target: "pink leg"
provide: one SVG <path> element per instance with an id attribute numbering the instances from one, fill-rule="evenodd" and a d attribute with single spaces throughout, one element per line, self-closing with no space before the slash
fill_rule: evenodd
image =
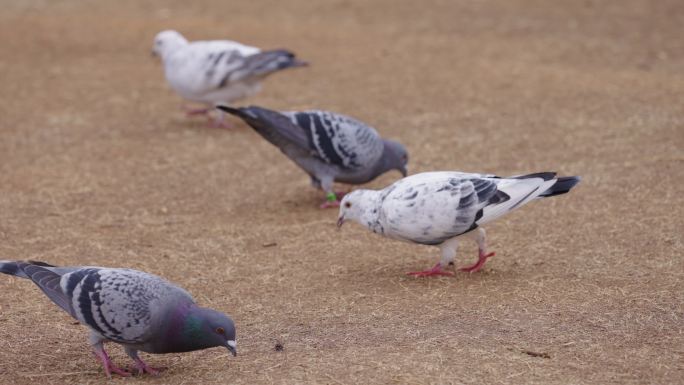
<path id="1" fill-rule="evenodd" d="M 164 370 L 164 368 L 156 368 L 148 366 L 147 364 L 138 357 L 137 356 L 134 360 L 139 375 L 141 375 L 145 373 L 148 373 L 154 376 L 155 376 L 159 375 L 160 371 Z"/>
<path id="2" fill-rule="evenodd" d="M 122 376 L 127 377 L 131 376 L 131 373 L 114 365 L 113 363 L 103 348 L 100 346 L 99 350 L 96 346 L 94 353 L 101 362 L 104 368 L 106 374 L 108 378 L 111 378 L 111 374 L 112 372 Z"/>
<path id="3" fill-rule="evenodd" d="M 479 252 L 478 261 L 474 264 L 473 265 L 464 267 L 459 270 L 472 273 L 479 271 L 482 268 L 485 263 L 487 259 L 495 255 L 495 252 L 491 252 L 486 254 L 481 250 Z"/>
<path id="4" fill-rule="evenodd" d="M 423 271 L 412 272 L 408 272 L 407 275 L 409 275 L 417 277 L 423 277 L 439 275 L 446 276 L 451 276 L 455 273 L 448 271 L 446 271 L 442 270 L 441 263 L 437 263 L 432 269 Z"/>
<path id="5" fill-rule="evenodd" d="M 234 127 L 233 124 L 228 121 L 224 119 L 224 113 L 221 111 L 217 111 L 220 115 L 215 119 L 211 119 L 211 116 L 209 119 L 208 123 L 209 127 L 216 128 L 222 128 L 229 129 Z"/>
<path id="6" fill-rule="evenodd" d="M 193 109 L 193 108 L 184 108 L 187 116 L 205 115 L 208 114 L 211 109 L 212 108 L 197 108 Z"/>

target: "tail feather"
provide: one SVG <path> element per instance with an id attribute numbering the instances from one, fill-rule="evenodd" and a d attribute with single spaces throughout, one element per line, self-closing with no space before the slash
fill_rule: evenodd
<path id="1" fill-rule="evenodd" d="M 0 261 L 0 273 L 6 274 L 28 279 L 29 277 L 20 267 L 18 262 L 14 261 Z"/>
<path id="2" fill-rule="evenodd" d="M 576 185 L 582 180 L 579 176 L 570 176 L 568 177 L 559 177 L 553 185 L 540 195 L 540 197 L 549 197 L 564 194 L 568 192 Z"/>
<path id="3" fill-rule="evenodd" d="M 241 75 L 236 74 L 237 77 L 262 77 L 277 71 L 289 68 L 299 67 L 308 65 L 308 63 L 296 59 L 295 54 L 289 51 L 282 49 L 272 50 L 260 52 L 245 58 L 244 65 L 235 71 L 243 74 Z"/>
<path id="4" fill-rule="evenodd" d="M 16 276 L 22 278 L 30 279 L 30 276 L 24 271 L 24 267 L 28 265 L 32 265 L 44 267 L 57 267 L 46 263 L 45 262 L 28 260 L 30 261 L 0 261 L 0 273 Z"/>
<path id="5" fill-rule="evenodd" d="M 511 178 L 516 179 L 524 179 L 537 178 L 541 178 L 545 181 L 548 181 L 555 178 L 557 173 L 553 172 L 539 172 L 537 173 L 528 174 L 524 175 L 520 175 L 511 177 Z"/>
<path id="6" fill-rule="evenodd" d="M 237 108 L 221 105 L 217 105 L 218 109 L 236 116 L 243 120 L 265 139 L 285 152 L 287 148 L 291 149 L 294 147 L 309 151 L 308 140 L 306 135 L 302 129 L 294 124 L 288 117 L 278 112 L 264 108 L 255 106 Z"/>
<path id="7" fill-rule="evenodd" d="M 216 108 L 225 112 L 236 116 L 242 119 L 246 119 L 253 118 L 250 114 L 248 114 L 244 108 L 236 108 L 225 105 L 216 105 Z"/>

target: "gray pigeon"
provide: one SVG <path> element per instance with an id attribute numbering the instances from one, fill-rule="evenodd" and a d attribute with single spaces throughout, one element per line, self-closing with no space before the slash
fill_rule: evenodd
<path id="1" fill-rule="evenodd" d="M 178 31 L 168 30 L 158 33 L 154 40 L 153 53 L 161 57 L 164 66 L 165 76 L 170 86 L 181 96 L 187 100 L 204 104 L 208 107 L 189 111 L 188 115 L 208 114 L 217 103 L 229 103 L 253 95 L 261 90 L 261 81 L 270 74 L 289 68 L 305 66 L 306 62 L 299 61 L 292 52 L 282 49 L 263 51 L 259 48 L 228 40 L 197 41 L 189 42 Z M 213 124 L 223 126 L 223 113 L 219 113 L 218 118 Z"/>
<path id="2" fill-rule="evenodd" d="M 391 170 L 398 170 L 405 177 L 407 173 L 408 152 L 400 142 L 381 138 L 375 129 L 351 117 L 326 111 L 279 112 L 255 106 L 236 108 L 218 105 L 219 109 L 237 116 L 242 119 L 268 141 L 277 147 L 300 167 L 310 175 L 313 186 L 324 190 L 327 200 L 320 206 L 323 208 L 340 206 L 338 196 L 333 190 L 333 183 L 364 184 Z"/>
<path id="3" fill-rule="evenodd" d="M 90 342 L 108 377 L 113 372 L 123 376 L 131 376 L 129 372 L 115 366 L 105 351 L 103 345 L 106 340 L 123 345 L 126 353 L 134 362 L 139 373 L 158 374 L 159 370 L 148 366 L 138 357 L 138 351 L 153 353 L 167 353 L 184 352 L 222 346 L 236 356 L 235 326 L 231 318 L 214 310 L 197 306 L 190 294 L 160 277 L 136 270 L 95 267 L 57 267 L 42 262 L 26 261 L 0 261 L 0 272 L 31 280 L 55 303 L 81 323 L 90 327 Z"/>
<path id="4" fill-rule="evenodd" d="M 413 175 L 400 180 L 382 190 L 357 190 L 345 196 L 341 203 L 338 220 L 338 228 L 347 220 L 353 220 L 377 233 L 390 238 L 441 247 L 441 261 L 430 270 L 407 273 L 416 276 L 449 275 L 454 273 L 442 270 L 453 262 L 460 237 L 468 233 L 475 238 L 479 247 L 478 261 L 473 265 L 460 269 L 469 272 L 477 272 L 494 253 L 487 253 L 485 232 L 480 226 L 496 219 L 520 207 L 536 198 L 542 198 L 568 193 L 580 180 L 579 176 L 557 177 L 553 171 L 505 178 L 489 175 L 454 172 L 428 172 Z"/>

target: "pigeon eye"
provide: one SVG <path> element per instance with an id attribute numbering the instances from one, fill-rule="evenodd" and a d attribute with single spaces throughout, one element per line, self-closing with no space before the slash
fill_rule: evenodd
<path id="1" fill-rule="evenodd" d="M 352 206 L 351 202 L 347 202 L 343 205 L 347 208 L 350 208 Z"/>
<path id="2" fill-rule="evenodd" d="M 216 333 L 223 335 L 225 332 L 224 328 L 220 327 L 219 327 L 215 329 Z"/>

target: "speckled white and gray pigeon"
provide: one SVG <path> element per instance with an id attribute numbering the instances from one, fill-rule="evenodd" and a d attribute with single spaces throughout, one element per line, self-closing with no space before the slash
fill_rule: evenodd
<path id="1" fill-rule="evenodd" d="M 326 194 L 327 201 L 320 208 L 339 206 L 338 194 L 333 191 L 334 182 L 353 184 L 364 184 L 391 170 L 397 170 L 405 177 L 407 173 L 408 153 L 402 144 L 396 141 L 381 138 L 375 129 L 351 117 L 326 111 L 315 110 L 296 112 L 279 112 L 256 106 L 237 108 L 225 106 L 216 107 L 241 118 L 264 138 L 277 147 L 300 167 L 310 175 L 313 187 L 322 189 Z"/>
<path id="2" fill-rule="evenodd" d="M 110 341 L 123 345 L 126 353 L 134 362 L 139 373 L 157 374 L 158 370 L 147 365 L 138 357 L 138 351 L 153 353 L 167 353 L 184 352 L 220 346 L 228 349 L 232 354 L 236 355 L 236 340 L 234 323 L 228 316 L 214 310 L 197 306 L 190 294 L 184 290 L 157 276 L 136 270 L 98 267 L 57 267 L 42 262 L 26 261 L 0 261 L 0 272 L 11 275 L 32 280 L 53 302 L 90 329 L 90 342 L 95 354 L 102 363 L 108 377 L 113 372 L 127 377 L 132 373 L 115 366 L 105 351 L 102 343 Z"/>
<path id="3" fill-rule="evenodd" d="M 407 273 L 416 276 L 449 275 L 454 273 L 442 269 L 453 263 L 459 239 L 463 235 L 468 234 L 474 237 L 479 247 L 478 261 L 473 265 L 460 269 L 469 272 L 477 272 L 494 253 L 487 253 L 485 232 L 480 226 L 492 221 L 535 199 L 567 193 L 581 180 L 578 176 L 558 177 L 552 171 L 504 178 L 491 175 L 451 172 L 427 172 L 413 175 L 400 180 L 382 190 L 357 190 L 345 196 L 341 203 L 338 220 L 339 228 L 346 220 L 352 220 L 366 227 L 375 233 L 391 238 L 421 244 L 438 246 L 441 250 L 441 260 L 430 270 Z"/>
<path id="4" fill-rule="evenodd" d="M 166 30 L 157 34 L 154 40 L 153 53 L 161 57 L 164 66 L 165 76 L 170 86 L 181 96 L 187 100 L 207 105 L 207 108 L 189 110 L 188 115 L 208 114 L 217 103 L 229 104 L 237 100 L 253 95 L 261 90 L 261 80 L 273 73 L 288 68 L 304 66 L 308 63 L 297 60 L 292 52 L 282 49 L 263 51 L 255 47 L 228 40 L 197 41 L 189 42 L 178 31 Z M 223 126 L 223 114 L 217 111 L 218 117 L 213 124 Z"/>

